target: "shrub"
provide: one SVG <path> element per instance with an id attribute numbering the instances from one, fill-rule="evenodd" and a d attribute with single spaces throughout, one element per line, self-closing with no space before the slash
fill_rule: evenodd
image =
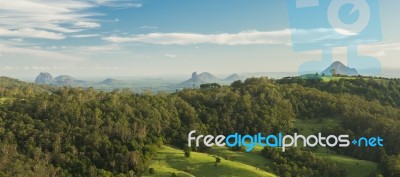
<path id="1" fill-rule="evenodd" d="M 155 169 L 153 168 L 149 168 L 149 172 L 150 174 L 154 174 L 155 173 Z"/>
<path id="2" fill-rule="evenodd" d="M 185 157 L 190 157 L 191 153 L 190 151 L 185 151 L 184 153 Z"/>
<path id="3" fill-rule="evenodd" d="M 191 151 L 190 147 L 187 146 L 189 145 L 185 145 L 184 148 L 184 153 L 185 157 L 190 157 L 191 153 Z"/>

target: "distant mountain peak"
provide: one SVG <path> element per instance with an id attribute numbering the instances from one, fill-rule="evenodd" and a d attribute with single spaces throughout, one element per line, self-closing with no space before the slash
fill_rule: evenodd
<path id="1" fill-rule="evenodd" d="M 73 77 L 68 75 L 61 75 L 54 78 L 55 81 L 60 81 L 73 80 L 77 80 Z"/>
<path id="2" fill-rule="evenodd" d="M 102 85 L 116 85 L 125 84 L 124 81 L 119 80 L 110 78 L 108 78 L 103 81 L 97 84 Z"/>
<path id="3" fill-rule="evenodd" d="M 194 82 L 200 82 L 201 80 L 200 76 L 196 73 L 198 72 L 193 72 L 192 75 L 191 80 Z"/>
<path id="4" fill-rule="evenodd" d="M 208 72 L 204 72 L 200 74 L 197 74 L 197 72 L 193 72 L 191 78 L 181 83 L 180 85 L 186 87 L 193 87 L 193 85 L 198 86 L 205 83 L 213 83 L 221 81 L 217 78 L 217 77 L 212 74 Z"/>
<path id="5" fill-rule="evenodd" d="M 42 84 L 48 84 L 52 82 L 53 81 L 53 77 L 50 73 L 44 72 L 42 72 L 36 77 L 35 82 L 35 83 Z"/>
<path id="6" fill-rule="evenodd" d="M 212 74 L 208 72 L 204 72 L 198 75 L 200 78 L 202 80 L 208 83 L 217 82 L 220 80 L 215 76 Z"/>
<path id="7" fill-rule="evenodd" d="M 342 75 L 347 75 L 349 76 L 358 75 L 358 73 L 356 69 L 355 68 L 351 68 L 345 65 L 341 62 L 339 61 L 335 61 L 327 68 L 322 72 L 322 74 L 331 76 L 331 75 L 335 74 Z"/>
<path id="8" fill-rule="evenodd" d="M 337 61 L 333 62 L 330 66 L 341 67 L 343 66 L 344 67 L 348 67 L 346 65 L 339 61 Z"/>
<path id="9" fill-rule="evenodd" d="M 226 81 L 235 81 L 240 80 L 243 78 L 236 73 L 233 74 L 229 75 L 228 77 L 223 80 Z"/>

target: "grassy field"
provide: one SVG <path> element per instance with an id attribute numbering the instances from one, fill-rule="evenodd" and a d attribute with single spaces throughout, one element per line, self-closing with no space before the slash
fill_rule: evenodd
<path id="1" fill-rule="evenodd" d="M 332 80 L 335 81 L 337 81 L 341 79 L 356 79 L 357 77 L 342 76 L 333 76 L 335 77 L 328 76 L 324 76 L 320 78 L 325 82 L 328 82 Z"/>
<path id="2" fill-rule="evenodd" d="M 180 176 L 186 177 L 194 176 L 199 177 L 206 176 L 217 176 L 221 177 L 236 176 L 252 176 L 256 177 L 259 176 L 261 177 L 276 176 L 256 167 L 252 166 L 236 161 L 226 160 L 222 157 L 221 163 L 215 168 L 215 155 L 211 155 L 202 153 L 192 152 L 189 158 L 185 157 L 182 150 L 177 149 L 166 146 L 162 146 L 164 147 L 158 152 L 157 157 L 153 161 L 150 167 L 155 169 L 155 173 L 153 175 L 147 174 L 144 176 L 164 176 L 169 177 L 173 172 Z M 246 155 L 241 156 L 250 160 L 251 157 L 245 157 Z M 239 156 L 235 157 L 239 159 Z"/>
<path id="3" fill-rule="evenodd" d="M 317 147 L 314 153 L 317 157 L 324 158 L 337 164 L 338 167 L 347 171 L 349 177 L 360 177 L 365 176 L 377 169 L 377 164 L 373 162 L 369 161 L 361 160 L 344 156 L 330 154 L 326 153 L 329 152 L 329 149 L 321 147 Z M 298 128 L 300 134 L 308 135 L 315 134 L 319 132 L 324 128 L 339 125 L 338 119 L 325 119 L 321 122 L 313 121 L 295 120 L 294 127 Z"/>
<path id="4" fill-rule="evenodd" d="M 362 77 L 350 76 L 332 76 L 334 77 L 328 76 L 322 76 L 321 79 L 325 82 L 333 81 L 337 81 L 341 79 L 352 80 L 359 78 L 361 78 L 365 80 L 371 80 L 381 83 L 387 83 L 388 80 L 387 79 L 377 78 Z"/>
<path id="5" fill-rule="evenodd" d="M 210 152 L 210 154 L 215 155 L 217 155 L 224 158 L 225 159 L 229 159 L 229 160 L 238 162 L 253 166 L 266 171 L 270 171 L 270 170 L 267 165 L 268 164 L 268 160 L 264 157 L 263 157 L 261 153 L 262 147 L 258 146 L 255 148 L 250 152 L 242 152 L 232 151 L 230 150 L 226 147 L 214 147 Z"/>
<path id="6" fill-rule="evenodd" d="M 372 172 L 377 169 L 377 164 L 373 162 L 369 161 L 361 160 L 349 157 L 339 155 L 327 154 L 328 150 L 321 148 L 314 153 L 313 154 L 320 158 L 324 158 L 329 161 L 336 163 L 339 168 L 347 171 L 349 177 L 361 177 L 369 175 Z M 228 148 L 220 147 L 216 148 L 215 147 L 211 154 L 217 154 L 223 157 L 229 157 L 231 160 L 236 161 L 263 169 L 263 170 L 270 171 L 267 165 L 270 162 L 263 157 L 262 158 L 261 153 L 262 147 L 258 146 L 253 151 L 249 153 L 245 152 L 236 152 L 228 150 Z"/>
<path id="7" fill-rule="evenodd" d="M 375 163 L 370 161 L 360 160 L 344 156 L 335 155 L 320 153 L 314 153 L 317 157 L 324 158 L 328 160 L 336 163 L 339 168 L 344 169 L 348 172 L 348 177 L 361 177 L 369 175 L 369 174 L 375 170 L 376 170 L 378 165 Z"/>
<path id="8" fill-rule="evenodd" d="M 182 149 L 181 150 L 166 146 L 162 146 L 164 147 L 159 151 L 157 157 L 152 162 L 151 167 L 155 169 L 155 174 L 151 175 L 147 174 L 143 176 L 171 176 L 172 173 L 176 173 L 179 176 L 185 177 L 198 176 L 258 176 L 276 176 L 271 173 L 265 172 L 270 170 L 268 167 L 269 161 L 261 156 L 261 147 L 257 147 L 251 153 L 230 151 L 227 147 L 216 147 L 211 150 L 209 154 L 192 152 L 190 158 L 184 157 Z M 338 155 L 316 152 L 313 154 L 320 158 L 322 158 L 335 163 L 339 168 L 347 171 L 349 177 L 361 177 L 366 176 L 377 169 L 377 164 L 373 162 Z M 214 167 L 215 159 L 218 155 L 223 161 L 216 167 Z"/>

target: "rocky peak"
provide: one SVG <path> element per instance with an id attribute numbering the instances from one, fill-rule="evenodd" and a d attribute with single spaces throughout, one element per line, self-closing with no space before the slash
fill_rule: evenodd
<path id="1" fill-rule="evenodd" d="M 35 83 L 42 84 L 48 84 L 52 82 L 53 78 L 51 74 L 46 72 L 42 72 L 36 77 L 35 82 Z"/>
<path id="2" fill-rule="evenodd" d="M 354 75 L 358 75 L 358 73 L 356 69 L 355 68 L 351 68 L 345 65 L 339 61 L 334 61 L 329 67 L 325 69 L 322 73 L 326 75 L 334 75 L 332 74 L 346 75 L 350 76 Z M 336 73 L 331 73 L 334 72 Z"/>

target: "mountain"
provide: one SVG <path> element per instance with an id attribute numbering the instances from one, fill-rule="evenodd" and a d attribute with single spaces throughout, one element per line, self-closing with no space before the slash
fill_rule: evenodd
<path id="1" fill-rule="evenodd" d="M 212 83 L 221 81 L 217 78 L 217 77 L 212 74 L 207 72 L 202 72 L 204 73 L 199 74 L 200 79 L 207 83 Z"/>
<path id="2" fill-rule="evenodd" d="M 210 73 L 206 72 L 200 73 L 202 74 L 197 74 L 197 72 L 193 72 L 191 78 L 179 84 L 179 86 L 186 87 L 194 87 L 192 86 L 198 87 L 202 84 L 207 83 L 217 83 L 221 81 L 217 78 L 217 77 Z"/>
<path id="3" fill-rule="evenodd" d="M 53 77 L 50 73 L 44 72 L 42 72 L 36 77 L 35 82 L 35 83 L 40 84 L 48 84 L 52 82 L 53 78 Z"/>
<path id="4" fill-rule="evenodd" d="M 231 75 L 224 79 L 224 81 L 231 81 L 229 82 L 240 80 L 242 79 L 242 77 L 235 73 Z"/>
<path id="5" fill-rule="evenodd" d="M 187 87 L 193 87 L 191 86 L 196 85 L 198 86 L 203 83 L 205 83 L 200 77 L 197 73 L 198 72 L 193 72 L 192 75 L 193 76 L 189 79 L 179 84 L 180 86 Z"/>
<path id="6" fill-rule="evenodd" d="M 62 76 L 55 77 L 53 80 L 52 84 L 62 86 L 74 86 L 84 84 L 88 83 L 87 82 L 82 80 L 78 80 L 71 76 L 67 75 L 60 75 Z"/>
<path id="7" fill-rule="evenodd" d="M 62 81 L 73 80 L 77 80 L 73 77 L 68 75 L 61 75 L 54 78 L 55 81 Z"/>
<path id="8" fill-rule="evenodd" d="M 336 75 L 349 75 L 347 76 L 359 75 L 356 69 L 354 68 L 350 68 L 339 61 L 336 61 L 333 63 L 327 68 L 322 72 L 322 74 L 331 76 L 333 73 L 331 72 L 335 72 Z"/>
<path id="9" fill-rule="evenodd" d="M 97 84 L 102 85 L 118 85 L 125 84 L 125 83 L 124 81 L 108 78 L 103 81 Z"/>

